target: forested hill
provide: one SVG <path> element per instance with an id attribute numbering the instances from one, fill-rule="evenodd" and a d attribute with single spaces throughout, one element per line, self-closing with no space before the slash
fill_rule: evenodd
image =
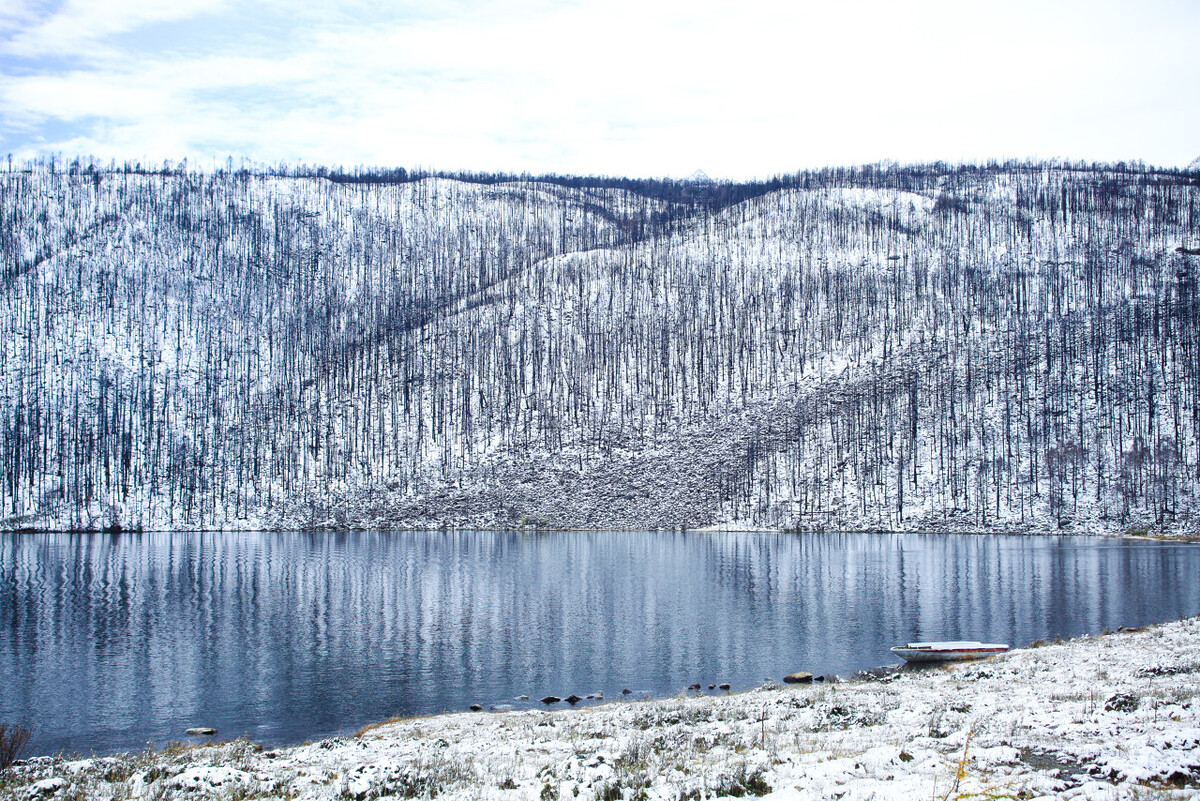
<path id="1" fill-rule="evenodd" d="M 1143 168 L 1012 164 L 983 167 L 879 167 L 806 173 L 759 185 L 486 176 L 199 174 L 42 167 L 0 174 L 0 426 L 0 525 L 6 528 L 93 529 L 460 527 L 551 526 L 573 528 L 768 527 L 808 529 L 1117 531 L 1200 527 L 1200 183 L 1196 174 Z"/>

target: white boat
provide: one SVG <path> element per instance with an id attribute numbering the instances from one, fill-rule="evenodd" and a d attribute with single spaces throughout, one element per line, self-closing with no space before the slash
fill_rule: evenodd
<path id="1" fill-rule="evenodd" d="M 933 662 L 956 661 L 979 659 L 1005 652 L 1010 648 L 1007 644 L 985 643 L 974 641 L 948 641 L 940 642 L 910 643 L 906 645 L 891 647 L 891 652 L 910 662 Z"/>

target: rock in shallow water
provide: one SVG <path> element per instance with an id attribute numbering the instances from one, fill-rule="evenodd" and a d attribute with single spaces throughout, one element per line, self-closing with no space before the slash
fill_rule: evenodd
<path id="1" fill-rule="evenodd" d="M 813 679 L 813 674 L 806 672 L 800 671 L 788 675 L 783 678 L 785 683 L 811 683 Z"/>
<path id="2" fill-rule="evenodd" d="M 558 696 L 548 695 L 539 700 L 543 703 L 548 705 L 559 702 L 561 700 Z"/>
<path id="3" fill-rule="evenodd" d="M 185 734 L 192 736 L 212 736 L 217 734 L 217 729 L 208 727 L 194 727 L 186 729 Z"/>

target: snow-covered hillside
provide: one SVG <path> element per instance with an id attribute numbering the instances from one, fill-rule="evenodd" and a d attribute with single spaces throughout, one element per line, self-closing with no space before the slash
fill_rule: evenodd
<path id="1" fill-rule="evenodd" d="M 189 175 L 83 170 L 0 173 L 0 405 L 3 526 L 11 528 L 507 527 L 525 525 L 598 528 L 743 527 L 890 529 L 1189 529 L 1200 514 L 1200 255 L 1200 185 L 1188 174 L 1135 169 L 1018 164 L 985 168 L 868 168 L 797 175 L 730 205 L 695 198 L 721 186 L 679 184 L 679 196 L 583 181 L 472 182 L 442 178 L 376 183 L 244 174 Z"/>

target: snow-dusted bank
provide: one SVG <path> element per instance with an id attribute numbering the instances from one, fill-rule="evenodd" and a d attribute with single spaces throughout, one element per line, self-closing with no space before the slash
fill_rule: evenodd
<path id="1" fill-rule="evenodd" d="M 418 797 L 520 799 L 696 799 L 727 796 L 764 796 L 799 799 L 1088 798 L 1200 798 L 1200 617 L 1154 627 L 1020 650 L 979 663 L 899 674 L 884 680 L 764 687 L 736 694 L 611 703 L 580 710 L 456 714 L 395 721 L 367 727 L 354 736 L 268 751 L 246 741 L 91 759 L 39 758 L 0 774 L 0 798 L 345 798 Z"/>

